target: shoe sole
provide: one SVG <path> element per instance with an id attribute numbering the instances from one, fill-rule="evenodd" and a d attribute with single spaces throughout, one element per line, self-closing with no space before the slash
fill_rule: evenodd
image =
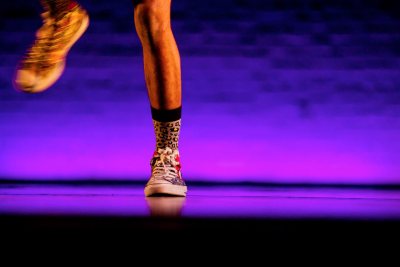
<path id="1" fill-rule="evenodd" d="M 86 14 L 82 20 L 81 24 L 79 28 L 73 37 L 70 41 L 66 46 L 66 49 L 63 61 L 59 63 L 56 71 L 52 74 L 50 78 L 46 79 L 44 82 L 36 83 L 32 86 L 27 87 L 19 84 L 16 81 L 16 76 L 14 77 L 13 82 L 14 88 L 18 90 L 18 91 L 22 91 L 28 93 L 39 93 L 47 89 L 55 83 L 59 79 L 63 72 L 65 68 L 66 57 L 72 47 L 79 39 L 84 33 L 87 29 L 89 25 L 89 16 Z"/>
<path id="2" fill-rule="evenodd" d="M 146 197 L 160 194 L 161 195 L 181 196 L 185 197 L 187 193 L 187 186 L 176 185 L 170 184 L 160 184 L 156 185 L 150 185 L 145 187 L 144 192 L 144 193 Z"/>

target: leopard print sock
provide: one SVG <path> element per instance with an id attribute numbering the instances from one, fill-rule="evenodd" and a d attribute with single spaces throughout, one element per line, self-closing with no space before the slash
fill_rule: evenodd
<path id="1" fill-rule="evenodd" d="M 169 122 L 160 122 L 153 119 L 153 123 L 156 136 L 156 145 L 157 149 L 159 148 L 163 148 L 163 149 L 167 147 L 171 148 L 173 150 L 178 149 L 179 136 L 181 124 L 181 119 Z"/>

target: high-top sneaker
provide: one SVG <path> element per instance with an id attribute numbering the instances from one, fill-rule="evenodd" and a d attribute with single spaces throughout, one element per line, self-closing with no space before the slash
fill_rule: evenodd
<path id="1" fill-rule="evenodd" d="M 181 166 L 180 162 L 179 153 L 177 149 L 173 150 L 168 147 L 164 149 L 159 148 L 157 151 L 155 151 L 152 159 L 150 163 L 152 171 L 152 174 L 149 180 L 144 189 L 145 196 L 150 196 L 159 194 L 164 195 L 182 196 L 186 196 L 187 191 L 187 187 L 181 175 Z"/>
<path id="2" fill-rule="evenodd" d="M 29 93 L 37 93 L 46 90 L 56 82 L 62 74 L 65 67 L 66 57 L 70 49 L 88 28 L 89 22 L 89 18 L 87 13 L 81 6 L 77 5 L 66 12 L 62 16 L 55 18 L 51 16 L 49 11 L 42 13 L 43 24 L 36 33 L 36 39 L 33 44 L 27 52 L 24 58 L 19 64 L 17 68 L 14 80 L 14 85 L 16 89 Z"/>

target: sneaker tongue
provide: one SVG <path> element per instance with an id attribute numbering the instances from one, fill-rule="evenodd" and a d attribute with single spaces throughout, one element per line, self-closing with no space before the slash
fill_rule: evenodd
<path id="1" fill-rule="evenodd" d="M 175 166 L 175 162 L 174 164 L 175 158 L 175 154 L 173 153 L 162 153 L 166 151 L 161 150 L 154 153 L 153 160 L 153 166 L 162 167 L 171 167 Z"/>

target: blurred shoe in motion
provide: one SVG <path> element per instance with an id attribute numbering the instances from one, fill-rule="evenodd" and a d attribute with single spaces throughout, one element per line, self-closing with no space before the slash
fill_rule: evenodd
<path id="1" fill-rule="evenodd" d="M 64 70 L 66 61 L 66 57 L 70 49 L 77 41 L 87 29 L 89 24 L 89 17 L 86 11 L 79 5 L 77 4 L 57 18 L 51 16 L 49 11 L 42 13 L 43 23 L 41 27 L 36 33 L 36 39 L 33 44 L 28 50 L 24 58 L 19 64 L 17 68 L 14 80 L 14 85 L 17 90 L 29 93 L 37 93 L 46 90 L 56 82 L 62 74 Z"/>

